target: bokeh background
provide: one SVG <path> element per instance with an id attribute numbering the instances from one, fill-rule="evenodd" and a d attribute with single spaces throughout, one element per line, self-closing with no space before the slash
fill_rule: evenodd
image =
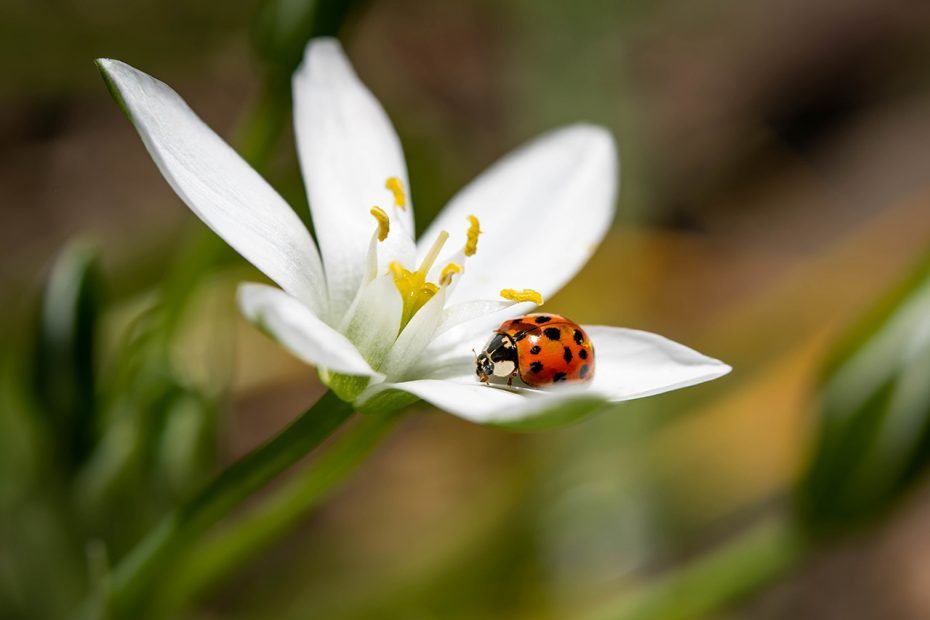
<path id="1" fill-rule="evenodd" d="M 624 602 L 765 524 L 793 519 L 796 489 L 816 448 L 819 385 L 836 342 L 914 270 L 930 249 L 930 5 L 907 0 L 595 2 L 371 0 L 313 14 L 302 0 L 240 2 L 1 0 L 0 5 L 0 210 L 3 370 L 0 418 L 0 618 L 66 618 L 148 528 L 216 471 L 276 432 L 323 392 L 315 375 L 241 320 L 234 309 L 235 283 L 258 275 L 216 241 L 171 192 L 102 82 L 91 60 L 103 56 L 121 59 L 171 84 L 210 125 L 249 156 L 303 217 L 306 211 L 289 125 L 286 72 L 293 66 L 294 36 L 337 30 L 360 75 L 388 110 L 405 146 L 420 230 L 461 185 L 519 143 L 553 126 L 586 119 L 612 128 L 621 148 L 622 188 L 616 225 L 588 267 L 545 308 L 584 323 L 617 324 L 655 331 L 733 364 L 733 374 L 712 384 L 629 404 L 561 430 L 520 434 L 479 426 L 421 407 L 397 423 L 325 500 L 306 508 L 219 578 L 198 581 L 181 567 L 152 597 L 167 596 L 169 618 L 551 618 L 618 617 Z M 930 491 L 915 466 L 912 484 L 853 532 L 824 538 L 709 614 L 729 618 L 926 618 L 930 611 Z M 70 317 L 91 331 L 57 341 L 54 327 Z"/>

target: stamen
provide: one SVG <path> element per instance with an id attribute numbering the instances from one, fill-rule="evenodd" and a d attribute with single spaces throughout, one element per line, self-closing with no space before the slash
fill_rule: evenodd
<path id="1" fill-rule="evenodd" d="M 465 256 L 471 256 L 475 254 L 477 250 L 478 235 L 482 232 L 480 229 L 479 221 L 474 215 L 469 215 L 468 217 L 470 224 L 467 233 L 467 240 L 464 250 Z"/>
<path id="2" fill-rule="evenodd" d="M 393 193 L 395 202 L 395 206 L 403 210 L 406 210 L 406 195 L 402 181 L 397 177 L 389 177 L 386 182 L 385 187 Z"/>
<path id="3" fill-rule="evenodd" d="M 390 228 L 390 220 L 386 212 L 378 206 L 374 206 L 370 211 L 371 215 L 374 216 L 378 223 L 379 228 L 378 233 L 378 240 L 383 241 L 387 238 Z"/>
<path id="4" fill-rule="evenodd" d="M 447 286 L 451 284 L 454 275 L 462 273 L 463 269 L 462 266 L 456 263 L 450 263 L 441 271 L 440 286 Z"/>
<path id="5" fill-rule="evenodd" d="M 540 293 L 532 289 L 523 289 L 521 292 L 514 289 L 504 289 L 500 291 L 500 296 L 506 299 L 516 302 L 532 302 L 537 305 L 541 305 L 543 303 L 543 299 Z"/>
<path id="6" fill-rule="evenodd" d="M 431 269 L 443 246 L 449 237 L 449 233 L 443 230 L 439 234 L 436 240 L 420 265 L 417 271 L 423 273 L 424 278 L 430 269 Z"/>

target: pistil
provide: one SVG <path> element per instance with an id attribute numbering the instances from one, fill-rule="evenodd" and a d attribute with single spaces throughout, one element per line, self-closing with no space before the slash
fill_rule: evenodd
<path id="1" fill-rule="evenodd" d="M 441 232 L 416 271 L 409 271 L 396 261 L 392 262 L 389 267 L 394 277 L 396 286 L 402 297 L 403 307 L 401 322 L 401 330 L 406 325 L 416 312 L 426 304 L 439 290 L 439 285 L 425 281 L 427 276 L 449 236 L 445 230 Z"/>

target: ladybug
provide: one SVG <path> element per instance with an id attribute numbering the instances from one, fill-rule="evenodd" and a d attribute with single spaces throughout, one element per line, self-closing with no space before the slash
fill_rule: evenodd
<path id="1" fill-rule="evenodd" d="M 581 327 L 567 318 L 554 314 L 536 313 L 521 316 L 505 322 L 497 329 L 476 359 L 476 374 L 481 382 L 490 383 L 492 378 L 507 379 L 507 385 L 512 386 L 513 378 L 518 375 L 523 383 L 531 387 L 540 388 L 563 382 L 581 382 L 589 380 L 594 376 L 595 366 L 594 348 L 587 335 Z"/>

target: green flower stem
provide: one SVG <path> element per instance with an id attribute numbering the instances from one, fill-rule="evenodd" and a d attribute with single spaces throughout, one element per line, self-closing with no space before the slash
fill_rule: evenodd
<path id="1" fill-rule="evenodd" d="M 326 498 L 330 492 L 356 470 L 385 435 L 400 420 L 400 415 L 364 416 L 317 459 L 271 494 L 250 512 L 187 550 L 178 565 L 174 566 L 168 583 L 163 586 L 159 598 L 162 605 L 159 616 L 174 616 L 177 610 L 221 581 L 289 532 Z"/>
<path id="2" fill-rule="evenodd" d="M 785 574 L 803 558 L 809 549 L 793 521 L 765 522 L 751 529 L 716 551 L 642 589 L 638 589 L 588 616 L 585 620 L 696 620 L 726 608 L 752 594 Z"/>
<path id="3" fill-rule="evenodd" d="M 178 552 L 250 496 L 325 440 L 352 415 L 352 407 L 328 391 L 308 410 L 276 436 L 221 473 L 198 495 L 167 517 L 154 529 L 115 567 L 111 577 L 108 608 L 113 618 L 138 617 L 140 604 L 154 596 L 153 585 L 173 562 Z"/>

